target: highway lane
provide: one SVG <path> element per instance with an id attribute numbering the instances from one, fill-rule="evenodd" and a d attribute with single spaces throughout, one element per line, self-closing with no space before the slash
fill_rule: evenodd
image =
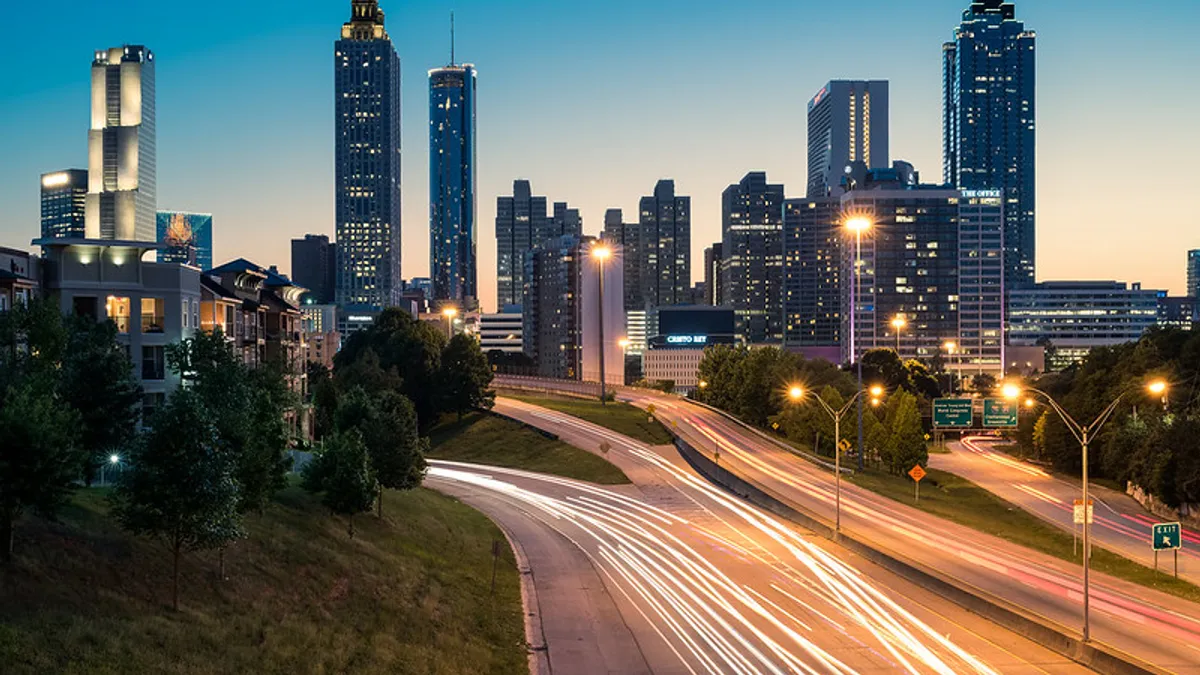
<path id="1" fill-rule="evenodd" d="M 1077 567 L 927 514 L 843 482 L 843 527 L 852 536 L 969 586 L 973 586 L 1072 629 L 1079 630 L 1082 601 L 1082 585 Z M 721 464 L 798 508 L 832 522 L 833 483 L 831 475 L 719 414 L 676 397 L 638 390 L 623 390 L 620 397 L 642 407 L 654 403 L 657 414 L 699 450 L 710 453 L 719 447 Z M 1200 673 L 1200 609 L 1195 604 L 1099 574 L 1092 576 L 1092 637 L 1175 672 Z"/>
<path id="2" fill-rule="evenodd" d="M 1067 532 L 1080 531 L 1073 519 L 1073 504 L 1080 496 L 1080 486 L 1052 475 L 1038 467 L 1014 458 L 992 447 L 997 439 L 967 436 L 959 443 L 950 444 L 950 454 L 930 455 L 930 466 L 959 475 Z M 1096 544 L 1148 566 L 1154 566 L 1154 555 L 1150 545 L 1151 524 L 1167 521 L 1147 513 L 1132 497 L 1098 486 L 1092 486 L 1092 497 L 1095 502 L 1092 535 Z M 1179 556 L 1179 575 L 1194 583 L 1200 583 L 1200 533 L 1185 528 L 1183 534 L 1184 547 Z M 1172 553 L 1164 552 L 1159 555 L 1159 568 L 1169 572 L 1174 571 Z"/>
<path id="3" fill-rule="evenodd" d="M 651 448 L 610 431 L 555 412 L 501 399 L 497 410 L 559 433 L 563 439 L 594 452 L 603 441 L 612 446 L 607 457 L 625 471 L 637 485 L 606 487 L 515 470 L 433 462 L 428 485 L 459 496 L 493 516 L 504 510 L 553 530 L 585 554 L 637 640 L 639 653 L 653 673 L 803 672 L 1074 673 L 1085 669 L 947 602 L 723 492 L 697 476 L 670 446 Z M 549 608 L 565 604 L 538 589 L 546 627 L 554 624 Z M 543 578 L 535 551 L 529 551 L 529 562 L 540 588 Z M 556 637 L 546 636 L 552 662 L 556 653 Z"/>

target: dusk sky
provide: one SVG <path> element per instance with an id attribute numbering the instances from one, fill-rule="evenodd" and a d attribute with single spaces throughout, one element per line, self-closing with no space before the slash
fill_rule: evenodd
<path id="1" fill-rule="evenodd" d="M 448 62 L 448 12 L 456 10 L 458 58 L 478 66 L 478 230 L 480 295 L 485 309 L 495 306 L 495 204 L 517 178 L 531 179 L 535 193 L 581 208 L 587 233 L 598 233 L 606 207 L 620 207 L 635 219 L 637 202 L 661 178 L 675 178 L 678 191 L 693 199 L 693 276 L 702 277 L 702 249 L 720 238 L 720 191 L 750 170 L 764 170 L 792 196 L 803 196 L 806 179 L 806 102 L 828 79 L 890 79 L 892 158 L 912 161 L 927 183 L 941 179 L 941 44 L 949 38 L 969 0 L 861 0 L 851 3 L 781 0 L 612 0 L 605 2 L 466 0 L 439 2 L 380 1 L 403 67 L 403 276 L 426 276 L 428 269 L 428 69 Z M 215 260 L 243 257 L 289 270 L 291 238 L 314 232 L 333 235 L 333 43 L 350 13 L 350 0 L 230 0 L 102 3 L 65 0 L 50 5 L 7 3 L 9 65 L 0 74 L 0 245 L 27 249 L 39 233 L 39 173 L 85 165 L 92 51 L 126 43 L 148 45 L 156 55 L 159 208 L 213 212 Z M 1200 63 L 1200 1 L 1017 0 L 1017 15 L 1038 33 L 1038 278 L 1113 278 L 1183 292 L 1186 249 L 1200 247 L 1200 207 L 1195 206 L 1195 159 L 1199 157 Z"/>

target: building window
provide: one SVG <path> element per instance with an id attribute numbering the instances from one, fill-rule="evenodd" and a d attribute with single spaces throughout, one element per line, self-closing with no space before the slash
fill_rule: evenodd
<path id="1" fill-rule="evenodd" d="M 165 301 L 161 298 L 143 298 L 141 301 L 141 329 L 143 333 L 163 333 L 165 321 Z"/>
<path id="2" fill-rule="evenodd" d="M 185 329 L 189 328 L 189 317 L 190 313 L 189 304 L 189 300 L 185 298 L 182 300 L 181 307 L 181 315 L 182 327 Z"/>
<path id="3" fill-rule="evenodd" d="M 165 379 L 165 369 L 164 346 L 142 346 L 142 379 L 160 381 Z"/>
<path id="4" fill-rule="evenodd" d="M 147 393 L 143 395 L 142 408 L 142 421 L 144 426 L 149 426 L 156 411 L 164 405 L 165 401 L 165 393 Z"/>
<path id="5" fill-rule="evenodd" d="M 193 328 L 200 329 L 200 302 L 196 299 L 192 299 L 191 303 L 192 311 L 192 322 Z"/>
<path id="6" fill-rule="evenodd" d="M 92 296 L 77 296 L 72 299 L 72 304 L 73 314 L 93 320 L 97 319 L 97 298 Z"/>
<path id="7" fill-rule="evenodd" d="M 119 334 L 129 334 L 131 315 L 131 301 L 129 297 L 108 296 L 106 300 L 106 315 L 116 326 Z"/>

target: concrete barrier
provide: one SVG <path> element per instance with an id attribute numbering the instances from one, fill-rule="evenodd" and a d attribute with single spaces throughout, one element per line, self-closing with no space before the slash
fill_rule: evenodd
<path id="1" fill-rule="evenodd" d="M 1092 670 L 1110 675 L 1169 675 L 1166 671 L 1102 643 L 1084 642 L 1065 627 L 1024 610 L 983 590 L 961 581 L 950 579 L 921 565 L 854 538 L 843 532 L 837 539 L 838 543 L 854 553 L 913 583 L 936 593 L 967 610 L 1017 634 L 1032 640 Z M 833 539 L 833 527 L 826 521 L 790 504 L 786 499 L 746 480 L 718 464 L 675 434 L 675 444 L 681 455 L 695 470 L 711 482 L 755 505 L 827 538 Z"/>

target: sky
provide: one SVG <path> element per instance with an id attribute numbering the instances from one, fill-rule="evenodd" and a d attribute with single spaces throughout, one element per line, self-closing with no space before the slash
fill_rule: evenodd
<path id="1" fill-rule="evenodd" d="M 620 207 L 633 219 L 638 201 L 660 178 L 674 178 L 679 193 L 692 196 L 693 277 L 702 278 L 702 249 L 720 239 L 721 191 L 749 171 L 763 170 L 791 196 L 803 196 L 806 180 L 806 104 L 830 79 L 888 79 L 891 84 L 891 153 L 916 165 L 926 183 L 941 181 L 941 44 L 950 38 L 969 0 L 859 0 L 849 3 L 786 0 L 426 1 L 381 0 L 390 34 L 401 59 L 403 83 L 403 276 L 428 275 L 428 70 L 449 61 L 449 12 L 456 14 L 458 59 L 478 66 L 478 236 L 480 297 L 486 310 L 495 308 L 495 207 L 517 177 L 530 179 L 535 193 L 581 208 L 586 233 L 599 233 L 605 208 Z M 8 33 L 9 66 L 0 70 L 0 246 L 28 249 L 39 233 L 39 174 L 85 164 L 92 51 L 126 43 L 147 45 L 156 53 L 159 208 L 214 213 L 214 260 L 240 257 L 290 270 L 290 240 L 308 233 L 333 234 L 333 44 L 350 13 L 350 0 L 128 0 L 118 4 L 59 0 L 50 14 L 38 3 L 9 3 L 3 13 Z M 1017 0 L 1017 15 L 1038 33 L 1038 279 L 1115 279 L 1183 293 L 1186 249 L 1200 248 L 1200 207 L 1196 206 L 1193 161 L 1199 156 L 1200 64 L 1200 4 L 1192 0 Z"/>

